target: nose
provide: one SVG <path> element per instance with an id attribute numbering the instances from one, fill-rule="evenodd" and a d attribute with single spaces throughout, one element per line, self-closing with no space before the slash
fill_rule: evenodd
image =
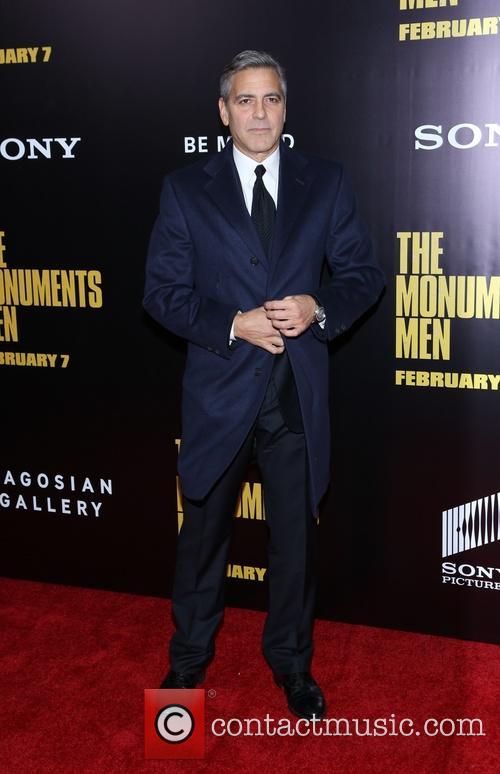
<path id="1" fill-rule="evenodd" d="M 255 102 L 254 113 L 254 117 L 258 119 L 263 119 L 266 115 L 263 100 L 256 100 Z"/>

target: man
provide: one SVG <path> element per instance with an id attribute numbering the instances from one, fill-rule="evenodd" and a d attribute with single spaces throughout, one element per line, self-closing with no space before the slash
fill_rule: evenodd
<path id="1" fill-rule="evenodd" d="M 178 464 L 184 499 L 184 521 L 179 534 L 172 602 L 177 627 L 170 644 L 170 670 L 161 687 L 195 687 L 202 682 L 206 665 L 213 656 L 215 633 L 223 614 L 223 594 L 231 521 L 241 481 L 250 460 L 254 457 L 261 472 L 269 537 L 269 607 L 263 634 L 263 652 L 278 685 L 284 688 L 291 711 L 302 718 L 323 717 L 326 705 L 321 691 L 310 672 L 315 585 L 316 508 L 328 484 L 330 469 L 328 395 L 328 340 L 342 333 L 376 301 L 383 286 L 383 277 L 373 257 L 370 240 L 356 212 L 355 201 L 339 165 L 300 154 L 280 141 L 286 115 L 286 83 L 283 68 L 267 52 L 243 51 L 222 71 L 219 108 L 223 125 L 228 126 L 233 138 L 221 153 L 167 176 L 148 254 L 144 307 L 160 324 L 189 342 L 183 385 L 182 440 Z M 330 282 L 320 288 L 320 278 L 325 256 L 332 272 Z"/>

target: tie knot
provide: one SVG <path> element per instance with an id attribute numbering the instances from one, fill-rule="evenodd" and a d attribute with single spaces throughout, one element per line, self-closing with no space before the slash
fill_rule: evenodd
<path id="1" fill-rule="evenodd" d="M 256 166 L 255 171 L 254 169 L 257 179 L 262 179 L 262 178 L 266 171 L 266 169 L 264 165 L 260 164 L 261 165 Z"/>

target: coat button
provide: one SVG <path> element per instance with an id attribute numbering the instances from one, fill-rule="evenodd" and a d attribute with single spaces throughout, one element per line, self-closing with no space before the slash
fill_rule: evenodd
<path id="1" fill-rule="evenodd" d="M 250 259 L 250 263 L 254 266 L 258 265 L 259 264 L 259 260 L 256 256 L 252 256 Z"/>

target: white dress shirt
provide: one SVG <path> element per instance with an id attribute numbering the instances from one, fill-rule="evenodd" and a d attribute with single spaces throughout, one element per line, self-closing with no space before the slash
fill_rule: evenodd
<path id="1" fill-rule="evenodd" d="M 255 169 L 260 163 L 265 167 L 266 171 L 262 179 L 267 190 L 272 197 L 277 208 L 278 201 L 279 163 L 280 158 L 278 145 L 275 151 L 262 162 L 258 162 L 242 153 L 233 145 L 233 157 L 238 173 L 244 196 L 246 206 L 249 214 L 251 214 L 253 194 L 253 189 L 257 178 L 255 173 Z"/>

